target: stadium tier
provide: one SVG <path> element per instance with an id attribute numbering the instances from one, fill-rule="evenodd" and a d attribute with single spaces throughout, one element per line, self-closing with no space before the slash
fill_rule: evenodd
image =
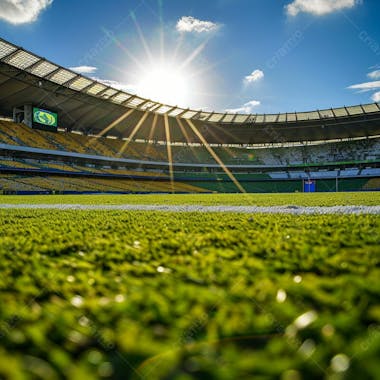
<path id="1" fill-rule="evenodd" d="M 171 192 L 182 193 L 198 193 L 207 192 L 208 190 L 186 183 L 182 183 L 177 181 L 172 184 L 169 180 L 163 181 L 146 180 L 136 181 L 129 179 L 83 177 L 78 178 L 57 176 L 51 175 L 47 176 L 33 175 L 1 175 L 0 182 L 4 194 L 31 193 L 36 193 L 40 194 L 49 193 L 57 194 L 62 193 L 96 193 L 101 192 L 124 193 L 167 193 Z"/>
<path id="2" fill-rule="evenodd" d="M 380 133 L 380 108 L 377 103 L 306 112 L 264 115 L 247 115 L 199 111 L 170 106 L 132 95 L 71 71 L 0 38 L 0 117 L 0 186 L 3 192 L 85 192 L 89 191 L 116 192 L 191 192 L 209 191 L 232 192 L 244 190 L 250 192 L 373 190 L 379 189 Z M 236 186 L 235 178 L 242 186 Z"/>

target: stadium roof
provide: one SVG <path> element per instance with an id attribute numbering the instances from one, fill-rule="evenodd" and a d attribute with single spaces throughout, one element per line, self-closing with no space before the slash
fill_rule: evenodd
<path id="1" fill-rule="evenodd" d="M 0 38 L 0 113 L 6 116 L 11 116 L 14 107 L 29 104 L 54 111 L 59 114 L 59 126 L 67 129 L 80 131 L 86 134 L 110 135 L 125 138 L 194 143 L 200 142 L 199 133 L 209 143 L 249 144 L 323 140 L 368 136 L 380 134 L 380 107 L 377 103 L 313 111 L 272 114 L 237 114 L 192 110 L 164 104 L 120 90 L 79 74 L 47 60 Z"/>

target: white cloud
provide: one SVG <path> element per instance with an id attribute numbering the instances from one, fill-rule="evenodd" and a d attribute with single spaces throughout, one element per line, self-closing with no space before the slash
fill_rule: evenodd
<path id="1" fill-rule="evenodd" d="M 380 81 L 374 81 L 370 82 L 367 82 L 359 84 L 349 86 L 348 88 L 351 89 L 353 89 L 365 91 L 369 91 L 371 90 L 380 88 Z"/>
<path id="2" fill-rule="evenodd" d="M 221 25 L 210 21 L 203 21 L 190 16 L 183 16 L 182 18 L 177 21 L 176 27 L 177 31 L 182 32 L 194 32 L 198 33 L 209 32 L 217 30 L 220 26 Z"/>
<path id="3" fill-rule="evenodd" d="M 249 75 L 244 78 L 244 80 L 246 83 L 250 83 L 255 82 L 263 78 L 264 76 L 264 72 L 260 70 L 256 69 Z"/>
<path id="4" fill-rule="evenodd" d="M 79 66 L 75 67 L 70 67 L 70 70 L 77 72 L 75 73 L 84 74 L 93 74 L 97 69 L 96 67 L 92 66 Z"/>
<path id="5" fill-rule="evenodd" d="M 248 114 L 252 113 L 254 107 L 258 106 L 262 103 L 261 102 L 256 100 L 253 100 L 246 103 L 241 107 L 233 109 L 227 109 L 226 112 L 231 113 L 239 113 Z"/>
<path id="6" fill-rule="evenodd" d="M 371 97 L 371 101 L 379 103 L 380 101 L 380 91 L 378 91 L 380 88 L 380 80 L 374 80 L 376 79 L 380 79 L 380 71 L 377 66 L 375 66 L 370 68 L 371 70 L 375 69 L 375 70 L 368 73 L 367 76 L 372 79 L 375 79 L 372 81 L 366 82 L 352 85 L 347 88 L 349 89 L 356 90 L 360 93 L 364 92 L 375 91 Z"/>
<path id="7" fill-rule="evenodd" d="M 104 84 L 107 86 L 109 86 L 119 90 L 124 91 L 131 93 L 137 93 L 138 87 L 138 86 L 131 84 L 125 84 L 117 81 L 105 79 L 103 79 L 95 77 L 91 77 L 91 79 L 92 79 L 99 82 Z"/>
<path id="8" fill-rule="evenodd" d="M 54 0 L 0 0 L 0 18 L 12 24 L 21 24 L 30 23 L 36 21 L 41 11 L 48 7 Z"/>
<path id="9" fill-rule="evenodd" d="M 337 11 L 345 9 L 354 7 L 358 2 L 357 0 L 293 0 L 290 4 L 286 5 L 286 11 L 289 16 L 297 16 L 300 12 L 308 13 L 319 16 L 328 14 Z"/>
<path id="10" fill-rule="evenodd" d="M 380 79 L 380 70 L 376 70 L 374 71 L 373 71 L 369 73 L 368 74 L 367 76 L 371 79 L 377 80 L 375 79 Z"/>
<path id="11" fill-rule="evenodd" d="M 377 92 L 373 94 L 372 99 L 374 102 L 380 102 L 380 92 Z"/>

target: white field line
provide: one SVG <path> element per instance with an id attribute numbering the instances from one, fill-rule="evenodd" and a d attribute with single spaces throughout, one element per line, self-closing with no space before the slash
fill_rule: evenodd
<path id="1" fill-rule="evenodd" d="M 142 204 L 106 205 L 60 204 L 0 204 L 0 209 L 35 209 L 58 210 L 105 210 L 136 211 L 153 211 L 176 212 L 201 212 L 238 213 L 290 214 L 298 215 L 309 214 L 380 214 L 380 206 L 366 206 L 362 205 L 346 206 L 315 206 L 311 207 L 303 206 L 234 206 L 222 205 L 214 206 L 192 205 L 148 205 Z"/>

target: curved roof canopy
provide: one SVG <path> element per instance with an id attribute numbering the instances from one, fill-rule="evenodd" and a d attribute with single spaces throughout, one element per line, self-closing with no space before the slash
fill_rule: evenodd
<path id="1" fill-rule="evenodd" d="M 168 105 L 119 90 L 60 66 L 0 38 L 0 112 L 4 115 L 12 115 L 13 108 L 25 104 L 31 104 L 58 112 L 60 126 L 69 130 L 77 130 L 87 134 L 109 135 L 125 138 L 195 143 L 201 141 L 199 134 L 209 143 L 232 144 L 251 144 L 322 140 L 368 136 L 380 134 L 380 107 L 377 103 L 303 112 L 271 114 L 234 114 L 186 109 Z"/>

